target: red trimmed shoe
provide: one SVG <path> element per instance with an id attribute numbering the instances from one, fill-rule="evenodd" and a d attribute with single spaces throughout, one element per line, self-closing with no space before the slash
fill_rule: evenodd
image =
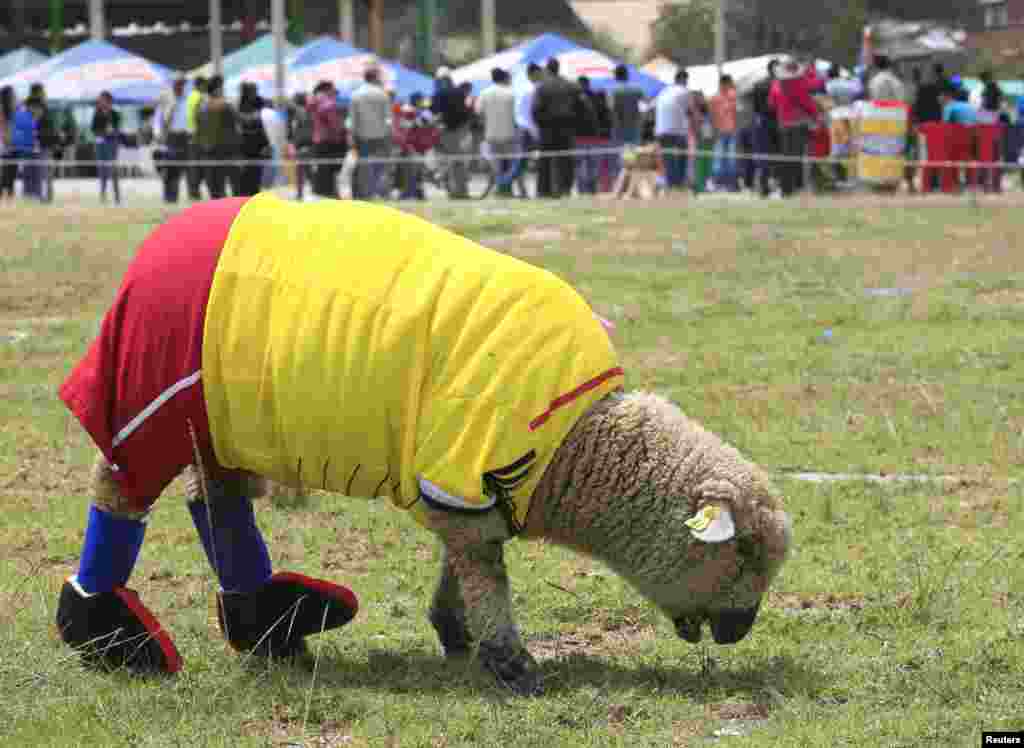
<path id="1" fill-rule="evenodd" d="M 358 610 L 358 602 L 353 592 L 342 586 L 294 573 L 278 572 L 262 588 L 248 593 L 218 593 L 218 619 L 221 630 L 234 649 L 264 657 L 294 657 L 305 652 L 304 637 L 343 626 L 352 620 Z"/>
<path id="2" fill-rule="evenodd" d="M 133 672 L 173 674 L 181 670 L 182 660 L 172 640 L 133 589 L 118 587 L 108 592 L 86 595 L 77 584 L 67 579 L 61 590 L 56 618 L 58 631 L 63 641 L 80 652 L 86 664 L 110 670 L 123 668 Z"/>

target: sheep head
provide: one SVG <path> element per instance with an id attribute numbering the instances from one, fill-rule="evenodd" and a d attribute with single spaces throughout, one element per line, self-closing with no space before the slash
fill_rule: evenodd
<path id="1" fill-rule="evenodd" d="M 671 619 L 679 636 L 692 644 L 701 641 L 703 625 L 707 623 L 716 644 L 732 644 L 741 640 L 752 630 L 763 598 L 786 557 L 791 541 L 790 519 L 778 508 L 757 508 L 752 517 L 735 510 L 730 502 L 716 499 L 702 502 L 696 512 L 679 512 L 666 523 L 666 535 L 676 526 L 675 538 L 662 541 L 677 544 L 678 554 L 665 554 L 657 569 L 651 568 L 631 578 L 635 585 Z"/>
<path id="2" fill-rule="evenodd" d="M 705 622 L 718 643 L 736 643 L 750 632 L 763 598 L 786 557 L 791 544 L 790 520 L 766 473 L 665 398 L 649 393 L 610 394 L 586 415 L 560 449 L 535 497 L 530 533 L 603 559 L 674 622 L 678 635 L 691 642 L 699 642 Z"/>
<path id="3" fill-rule="evenodd" d="M 645 519 L 655 506 L 657 519 L 646 532 L 647 554 L 634 550 L 626 555 L 641 562 L 621 571 L 673 621 L 678 634 L 689 642 L 699 642 L 705 622 L 717 644 L 737 643 L 751 631 L 763 598 L 787 556 L 792 542 L 791 522 L 767 474 L 724 441 L 684 415 L 677 406 L 661 398 L 640 395 L 626 398 L 643 404 L 646 416 L 634 433 L 641 434 L 650 454 L 658 454 L 658 462 L 673 466 L 667 474 L 654 467 L 647 479 L 650 490 Z"/>

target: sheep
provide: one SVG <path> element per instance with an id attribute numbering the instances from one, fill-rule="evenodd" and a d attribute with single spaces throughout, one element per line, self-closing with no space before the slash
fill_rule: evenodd
<path id="1" fill-rule="evenodd" d="M 231 646 L 269 658 L 301 655 L 306 637 L 346 625 L 359 610 L 355 594 L 339 584 L 273 569 L 252 505 L 270 482 L 388 499 L 438 536 L 445 552 L 428 615 L 447 657 L 473 656 L 515 694 L 539 694 L 543 683 L 515 623 L 502 547 L 509 539 L 546 540 L 601 559 L 659 608 L 688 642 L 699 642 L 706 622 L 716 643 L 730 644 L 746 637 L 791 545 L 790 521 L 765 473 L 661 396 L 623 390 L 623 372 L 603 324 L 569 286 L 555 276 L 391 209 L 348 203 L 293 206 L 267 195 L 195 205 L 157 229 L 140 247 L 93 345 L 60 390 L 61 397 L 100 447 L 80 569 L 62 586 L 56 617 L 61 636 L 91 664 L 174 674 L 183 664 L 169 634 L 127 584 L 143 541 L 148 514 L 166 484 L 184 470 L 189 511 L 219 585 L 218 621 Z"/>

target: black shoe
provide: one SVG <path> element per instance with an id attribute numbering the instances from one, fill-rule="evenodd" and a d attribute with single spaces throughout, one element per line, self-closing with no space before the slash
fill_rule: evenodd
<path id="1" fill-rule="evenodd" d="M 121 587 L 91 596 L 84 596 L 71 581 L 66 581 L 61 590 L 56 619 L 59 634 L 66 643 L 80 652 L 86 664 L 109 670 L 124 668 L 132 672 L 173 674 L 181 669 L 182 661 L 174 643 L 151 612 L 146 608 L 135 591 Z"/>
<path id="2" fill-rule="evenodd" d="M 218 620 L 221 630 L 234 649 L 264 657 L 295 657 L 305 652 L 303 639 L 307 636 L 340 627 L 352 620 L 358 609 L 358 602 L 354 594 L 343 586 L 293 573 L 280 572 L 273 575 L 268 583 L 258 590 L 247 593 L 218 593 Z"/>

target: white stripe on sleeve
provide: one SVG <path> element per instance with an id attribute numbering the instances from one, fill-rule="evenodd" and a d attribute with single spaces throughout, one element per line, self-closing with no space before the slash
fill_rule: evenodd
<path id="1" fill-rule="evenodd" d="M 117 433 L 113 440 L 112 447 L 116 447 L 135 431 L 149 417 L 176 394 L 198 382 L 201 376 L 200 370 L 178 381 L 159 395 Z"/>

